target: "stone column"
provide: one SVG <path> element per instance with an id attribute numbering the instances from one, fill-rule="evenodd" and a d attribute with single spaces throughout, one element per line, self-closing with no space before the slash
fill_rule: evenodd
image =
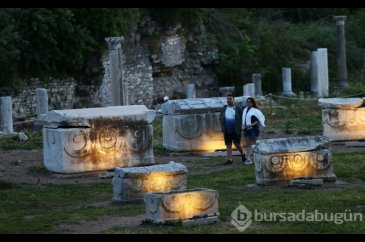
<path id="1" fill-rule="evenodd" d="M 243 96 L 246 96 L 255 97 L 255 85 L 253 83 L 249 83 L 243 86 Z"/>
<path id="2" fill-rule="evenodd" d="M 122 37 L 109 37 L 105 39 L 108 45 L 109 51 L 109 57 L 110 63 L 109 67 L 111 83 L 111 87 L 112 105 L 115 106 L 123 105 L 127 105 L 126 101 L 128 100 L 127 92 L 124 90 L 126 86 L 122 77 L 122 59 L 121 42 L 125 39 Z"/>
<path id="3" fill-rule="evenodd" d="M 339 81 L 339 85 L 341 89 L 342 88 L 348 87 L 347 73 L 346 54 L 345 33 L 345 24 L 346 16 L 334 16 L 335 21 L 336 19 L 337 33 L 337 72 Z"/>
<path id="4" fill-rule="evenodd" d="M 318 97 L 318 84 L 319 80 L 318 73 L 318 51 L 312 51 L 311 56 L 311 94 L 316 97 Z"/>
<path id="5" fill-rule="evenodd" d="M 318 96 L 321 97 L 327 97 L 329 94 L 329 85 L 328 66 L 328 61 L 327 48 L 319 48 L 318 50 L 317 48 L 318 54 Z"/>
<path id="6" fill-rule="evenodd" d="M 36 89 L 37 105 L 36 109 L 37 111 L 37 119 L 40 120 L 42 114 L 47 114 L 48 110 L 48 97 L 47 90 L 44 88 L 38 88 Z"/>
<path id="7" fill-rule="evenodd" d="M 187 87 L 187 96 L 188 100 L 190 98 L 196 98 L 196 93 L 195 84 L 188 84 Z"/>
<path id="8" fill-rule="evenodd" d="M 283 90 L 283 95 L 286 96 L 295 96 L 295 95 L 292 91 L 292 85 L 291 72 L 291 68 L 282 68 L 282 72 Z"/>
<path id="9" fill-rule="evenodd" d="M 363 54 L 363 84 L 365 84 L 365 51 Z"/>
<path id="10" fill-rule="evenodd" d="M 234 86 L 227 86 L 225 87 L 221 87 L 220 86 L 219 91 L 222 97 L 226 97 L 228 93 L 230 93 L 234 94 L 235 88 Z"/>
<path id="11" fill-rule="evenodd" d="M 12 112 L 12 101 L 10 96 L 3 96 L 5 97 L 0 97 L 0 131 L 6 133 L 13 133 L 13 129 Z"/>
<path id="12" fill-rule="evenodd" d="M 254 84 L 255 94 L 256 98 L 262 97 L 263 95 L 262 91 L 262 87 L 261 74 L 252 74 L 252 81 Z"/>

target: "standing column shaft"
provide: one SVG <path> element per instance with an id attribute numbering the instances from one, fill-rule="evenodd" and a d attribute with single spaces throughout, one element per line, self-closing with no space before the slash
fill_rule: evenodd
<path id="1" fill-rule="evenodd" d="M 111 87 L 112 105 L 115 106 L 123 105 L 124 101 L 125 103 L 126 97 L 124 97 L 125 93 L 123 90 L 125 86 L 122 79 L 122 71 L 121 64 L 122 66 L 121 47 L 121 42 L 125 39 L 122 37 L 108 37 L 110 38 L 105 38 L 105 39 L 108 44 L 110 65 L 109 64 L 110 71 Z M 124 103 L 125 106 L 127 104 Z"/>
<path id="2" fill-rule="evenodd" d="M 44 88 L 38 88 L 36 89 L 37 105 L 37 119 L 40 120 L 42 114 L 47 114 L 48 110 L 48 97 L 47 90 Z"/>
<path id="3" fill-rule="evenodd" d="M 12 111 L 12 101 L 10 96 L 6 96 L 4 97 L 0 97 L 0 131 L 6 133 L 12 133 L 13 131 Z"/>
<path id="4" fill-rule="evenodd" d="M 336 20 L 337 32 L 337 70 L 339 82 L 339 87 L 343 88 L 348 86 L 347 73 L 346 51 L 345 36 L 345 24 L 346 16 L 335 16 L 334 19 Z"/>

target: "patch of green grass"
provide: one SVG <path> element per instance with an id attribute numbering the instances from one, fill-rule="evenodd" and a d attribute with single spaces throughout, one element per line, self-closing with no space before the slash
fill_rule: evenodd
<path id="1" fill-rule="evenodd" d="M 38 138 L 38 137 L 33 139 L 29 139 L 26 141 L 20 141 L 15 138 L 4 138 L 0 139 L 0 150 L 27 150 L 40 149 L 43 147 L 43 143 L 42 138 Z"/>
<path id="2" fill-rule="evenodd" d="M 156 117 L 152 123 L 153 129 L 153 138 L 158 140 L 162 140 L 163 133 L 163 129 L 162 125 L 163 119 L 158 117 Z"/>
<path id="3" fill-rule="evenodd" d="M 319 212 L 336 213 L 351 209 L 351 211 L 365 214 L 365 187 L 360 183 L 365 181 L 365 166 L 362 153 L 333 154 L 334 172 L 339 180 L 348 182 L 348 186 L 332 189 L 316 188 L 305 190 L 292 188 L 285 186 L 269 186 L 251 187 L 246 185 L 255 183 L 254 166 L 243 166 L 238 157 L 234 157 L 234 166 L 222 166 L 225 161 L 225 157 L 214 157 L 204 158 L 198 156 L 186 164 L 189 171 L 187 189 L 204 188 L 216 189 L 219 193 L 220 223 L 195 227 L 185 227 L 178 225 L 153 225 L 144 223 L 136 227 L 129 227 L 117 226 L 98 232 L 107 233 L 240 233 L 230 222 L 230 216 L 234 209 L 241 204 L 246 206 L 251 212 L 257 211 L 262 213 L 277 212 L 287 212 L 300 213 L 303 209 L 312 213 L 316 208 Z M 134 204 L 123 204 L 116 206 L 111 204 L 113 189 L 110 181 L 100 180 L 100 182 L 91 184 L 45 185 L 32 185 L 26 184 L 16 185 L 12 184 L 8 189 L 0 189 L 0 233 L 70 233 L 59 228 L 58 225 L 62 223 L 80 223 L 86 221 L 110 218 L 117 216 L 139 216 L 145 214 L 145 207 L 144 203 Z M 332 222 L 295 222 L 254 221 L 243 233 L 365 233 L 364 223 L 348 222 L 338 225 Z M 32 172 L 42 171 L 41 166 L 28 169 Z M 110 203 L 95 205 L 99 201 L 110 201 Z M 357 179 L 357 183 L 352 182 Z"/>
<path id="4" fill-rule="evenodd" d="M 153 145 L 153 148 L 154 154 L 158 154 L 162 155 L 167 153 L 167 151 L 163 146 L 162 144 L 157 144 Z"/>

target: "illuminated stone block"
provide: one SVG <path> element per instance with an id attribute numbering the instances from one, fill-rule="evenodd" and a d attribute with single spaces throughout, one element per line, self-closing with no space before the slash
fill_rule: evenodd
<path id="1" fill-rule="evenodd" d="M 147 193 L 144 198 L 146 209 L 146 220 L 155 223 L 175 222 L 180 221 L 184 222 L 196 219 L 207 219 L 219 216 L 219 210 L 218 203 L 219 195 L 217 191 L 210 189 L 191 189 L 193 190 L 178 191 L 159 193 Z"/>
<path id="2" fill-rule="evenodd" d="M 259 140 L 254 149 L 254 157 L 256 181 L 257 184 L 262 184 L 273 183 L 283 181 L 289 181 L 301 177 L 311 177 L 324 179 L 324 181 L 335 181 L 337 176 L 333 173 L 332 156 L 330 150 L 330 142 L 328 138 L 323 136 L 310 136 L 306 137 L 296 137 L 275 139 Z"/>
<path id="3" fill-rule="evenodd" d="M 54 172 L 65 173 L 72 173 L 111 169 L 117 166 L 123 167 L 153 164 L 154 160 L 152 145 L 153 129 L 150 123 L 153 121 L 154 115 L 145 107 L 141 105 L 134 105 L 130 106 L 118 106 L 102 108 L 79 109 L 69 110 L 54 110 L 48 113 L 44 120 L 43 139 L 44 164 L 47 169 Z"/>
<path id="4" fill-rule="evenodd" d="M 317 102 L 322 108 L 322 113 L 323 135 L 328 137 L 331 141 L 352 140 L 360 140 L 365 139 L 365 111 L 364 100 L 360 98 L 322 98 Z"/>
<path id="5" fill-rule="evenodd" d="M 214 98 L 200 98 L 188 99 L 170 100 L 162 105 L 161 108 L 163 115 L 163 145 L 167 150 L 176 151 L 213 151 L 219 149 L 225 149 L 223 133 L 221 131 L 220 118 L 220 112 L 226 103 L 226 97 L 216 97 Z M 236 97 L 234 100 L 244 106 L 247 98 L 248 97 Z"/>
<path id="6" fill-rule="evenodd" d="M 143 200 L 144 194 L 151 192 L 162 192 L 184 190 L 186 189 L 188 169 L 182 164 L 171 161 L 169 164 L 154 165 L 150 166 L 127 168 L 122 168 L 116 167 L 113 179 L 113 201 L 117 202 Z"/>

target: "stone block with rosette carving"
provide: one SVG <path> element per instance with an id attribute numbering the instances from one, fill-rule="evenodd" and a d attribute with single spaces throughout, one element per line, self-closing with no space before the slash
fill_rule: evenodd
<path id="1" fill-rule="evenodd" d="M 336 177 L 333 171 L 332 155 L 330 150 L 331 146 L 328 138 L 324 136 L 309 136 L 307 137 L 296 137 L 262 140 L 258 141 L 254 149 L 254 157 L 256 181 L 257 184 L 266 184 L 284 181 L 289 181 L 301 177 L 306 177 L 321 178 L 327 181 L 335 181 Z"/>
<path id="2" fill-rule="evenodd" d="M 196 218 L 197 219 L 201 219 L 219 216 L 219 210 L 218 203 L 219 195 L 216 190 L 201 188 L 203 189 L 196 189 L 181 191 L 176 191 L 160 193 L 149 193 L 145 194 L 144 200 L 146 208 L 146 220 L 155 223 L 160 223 L 182 221 L 182 222 Z"/>

